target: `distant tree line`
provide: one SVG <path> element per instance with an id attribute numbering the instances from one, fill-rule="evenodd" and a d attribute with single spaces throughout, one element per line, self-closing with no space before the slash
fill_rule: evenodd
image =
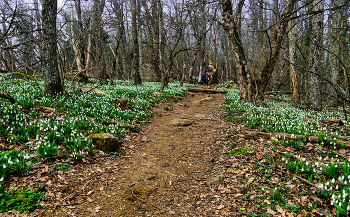
<path id="1" fill-rule="evenodd" d="M 44 76 L 46 94 L 55 94 L 64 92 L 64 81 L 74 85 L 79 77 L 94 77 L 102 83 L 111 82 L 115 79 L 132 80 L 137 86 L 144 81 L 154 81 L 161 82 L 161 90 L 165 88 L 172 79 L 180 82 L 199 83 L 202 72 L 210 71 L 212 77 L 211 84 L 227 81 L 234 81 L 239 88 L 241 100 L 252 101 L 262 101 L 268 92 L 291 94 L 294 105 L 320 110 L 326 106 L 336 106 L 349 103 L 350 35 L 350 0 L 216 0 L 212 1 L 200 0 L 90 0 L 86 1 L 76 0 L 65 1 L 49 0 L 4 0 L 0 2 L 0 72 L 4 73 L 17 71 L 33 76 Z"/>

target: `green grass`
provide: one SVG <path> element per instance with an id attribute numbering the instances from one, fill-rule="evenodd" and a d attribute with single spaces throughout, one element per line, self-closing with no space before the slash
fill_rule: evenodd
<path id="1" fill-rule="evenodd" d="M 229 155 L 240 155 L 238 154 L 246 155 L 254 151 L 257 151 L 257 149 L 243 148 L 236 148 L 238 149 L 234 149 L 230 151 L 229 150 Z"/>
<path id="2" fill-rule="evenodd" d="M 0 213 L 5 212 L 11 210 L 16 210 L 20 212 L 20 213 L 25 212 L 29 213 L 37 209 L 41 208 L 40 201 L 46 200 L 47 199 L 44 194 L 45 193 L 35 190 L 13 190 L 7 191 L 6 186 L 2 186 L 0 189 Z"/>
<path id="3" fill-rule="evenodd" d="M 71 165 L 65 163 L 61 163 L 59 164 L 55 164 L 53 167 L 53 169 L 60 170 L 58 171 L 63 171 L 64 173 L 70 170 L 72 170 Z"/>

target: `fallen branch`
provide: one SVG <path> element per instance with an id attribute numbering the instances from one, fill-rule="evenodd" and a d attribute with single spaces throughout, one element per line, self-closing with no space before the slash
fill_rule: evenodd
<path id="1" fill-rule="evenodd" d="M 6 93 L 2 91 L 0 91 L 0 98 L 3 98 L 9 100 L 13 105 L 15 103 L 15 99 L 13 97 Z"/>
<path id="2" fill-rule="evenodd" d="M 293 140 L 303 139 L 306 137 L 303 135 L 298 135 L 283 133 L 271 133 L 255 131 L 246 131 L 244 135 L 244 138 L 247 139 L 254 139 L 254 140 L 258 139 L 263 138 L 267 140 L 274 138 L 278 139 Z M 307 139 L 309 143 L 319 143 L 322 141 L 316 136 L 306 136 Z M 344 143 L 345 147 L 343 148 L 347 149 L 350 149 L 350 141 L 335 140 L 336 143 Z"/>
<path id="3" fill-rule="evenodd" d="M 266 96 L 263 98 L 270 99 L 281 102 L 285 102 L 289 103 L 292 101 L 288 100 L 275 97 L 272 97 Z"/>
<path id="4" fill-rule="evenodd" d="M 196 93 L 200 92 L 207 93 L 217 94 L 220 93 L 224 94 L 228 93 L 228 91 L 222 90 L 209 89 L 197 88 L 187 88 L 186 87 L 187 91 Z"/>

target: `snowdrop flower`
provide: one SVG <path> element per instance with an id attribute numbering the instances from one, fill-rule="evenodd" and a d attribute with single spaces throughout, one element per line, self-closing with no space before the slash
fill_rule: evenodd
<path id="1" fill-rule="evenodd" d="M 336 189 L 337 191 L 339 187 L 339 186 L 337 184 Z"/>
<path id="2" fill-rule="evenodd" d="M 346 181 L 345 180 L 344 185 L 347 185 L 349 183 Z"/>
<path id="3" fill-rule="evenodd" d="M 328 182 L 326 183 L 327 187 L 330 183 Z"/>
<path id="4" fill-rule="evenodd" d="M 16 161 L 17 162 L 19 162 L 18 158 Z"/>
<path id="5" fill-rule="evenodd" d="M 4 159 L 7 159 L 7 156 L 5 154 Z"/>
<path id="6" fill-rule="evenodd" d="M 308 161 L 307 163 L 306 161 L 306 165 L 309 165 Z"/>
<path id="7" fill-rule="evenodd" d="M 2 182 L 4 178 L 2 178 L 4 177 L 0 178 L 0 182 Z"/>
<path id="8" fill-rule="evenodd" d="M 340 201 L 338 205 L 341 207 L 342 205 L 342 203 Z"/>
<path id="9" fill-rule="evenodd" d="M 318 159 L 322 160 L 322 156 Z"/>
<path id="10" fill-rule="evenodd" d="M 302 168 L 301 171 L 304 172 L 304 168 Z"/>
<path id="11" fill-rule="evenodd" d="M 8 163 L 8 164 L 12 165 L 13 163 L 9 158 Z"/>
<path id="12" fill-rule="evenodd" d="M 6 167 L 6 165 L 3 165 L 4 170 Z"/>
<path id="13" fill-rule="evenodd" d="M 304 161 L 307 159 L 303 158 L 303 162 Z"/>
<path id="14" fill-rule="evenodd" d="M 332 207 L 334 203 L 333 202 L 332 200 L 331 203 Z"/>
<path id="15" fill-rule="evenodd" d="M 288 160 L 286 160 L 286 163 L 288 163 Z"/>
<path id="16" fill-rule="evenodd" d="M 333 177 L 332 182 L 333 183 L 335 183 L 335 179 Z"/>
<path id="17" fill-rule="evenodd" d="M 348 212 L 350 209 L 350 205 L 348 205 L 347 208 Z"/>
<path id="18" fill-rule="evenodd" d="M 326 185 L 324 189 L 327 190 L 327 186 Z"/>

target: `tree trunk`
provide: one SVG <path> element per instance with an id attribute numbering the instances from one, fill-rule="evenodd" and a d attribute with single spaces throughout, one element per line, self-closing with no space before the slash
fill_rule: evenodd
<path id="1" fill-rule="evenodd" d="M 319 14 L 312 16 L 312 32 L 310 46 L 309 65 L 309 69 L 311 73 L 310 75 L 309 86 L 310 87 L 309 92 L 309 96 L 310 108 L 318 111 L 322 110 L 322 99 L 320 85 L 320 81 L 319 77 L 321 66 L 321 49 L 322 45 L 323 27 L 323 13 L 319 13 Z M 324 8 L 324 0 L 319 1 L 314 7 L 314 11 L 323 10 Z"/>
<path id="2" fill-rule="evenodd" d="M 274 41 L 272 42 L 271 49 L 269 57 L 264 66 L 262 70 L 261 77 L 260 79 L 257 79 L 256 83 L 258 92 L 256 95 L 257 97 L 256 101 L 257 100 L 263 101 L 264 97 L 264 93 L 265 89 L 269 82 L 279 55 L 283 40 L 285 36 L 287 29 L 290 16 L 292 15 L 294 11 L 293 11 L 295 4 L 298 0 L 288 0 L 285 7 L 280 20 L 279 25 L 275 33 Z"/>
<path id="3" fill-rule="evenodd" d="M 200 35 L 198 39 L 197 40 L 196 48 L 194 53 L 193 56 L 190 66 L 189 75 L 188 73 L 189 77 L 189 83 L 192 84 L 193 82 L 193 72 L 196 59 L 196 58 L 201 46 L 201 41 L 203 40 L 205 33 L 206 30 L 204 24 L 201 29 Z"/>
<path id="4" fill-rule="evenodd" d="M 43 37 L 42 56 L 41 60 L 42 64 L 42 69 L 44 76 L 44 90 L 45 94 L 54 95 L 60 94 L 65 90 L 61 82 L 61 78 L 59 72 L 57 58 L 57 43 L 56 24 L 57 4 L 57 0 L 43 0 L 42 5 L 42 15 Z"/>
<path id="5" fill-rule="evenodd" d="M 289 52 L 290 70 L 290 74 L 292 90 L 292 98 L 293 104 L 296 108 L 298 105 L 298 91 L 296 70 L 295 63 L 296 63 L 295 58 L 296 37 L 296 34 L 295 29 L 293 25 L 294 23 L 291 21 L 289 21 L 288 26 L 289 31 L 288 35 L 289 43 Z"/>
<path id="6" fill-rule="evenodd" d="M 237 67 L 238 79 L 239 88 L 240 100 L 249 100 L 249 96 L 248 81 L 249 75 L 247 65 L 247 61 L 244 50 L 243 45 L 241 41 L 240 32 L 241 27 L 237 25 L 236 21 L 234 19 L 232 4 L 231 0 L 224 0 L 221 3 L 222 5 L 223 27 L 225 31 L 229 38 L 230 44 L 233 51 Z M 244 0 L 240 0 L 238 4 L 241 8 L 244 4 Z M 236 10 L 242 12 L 242 8 Z"/>
<path id="7" fill-rule="evenodd" d="M 75 5 L 77 14 L 78 30 L 79 33 L 77 39 L 78 37 L 78 49 L 81 61 L 82 66 L 85 66 L 85 59 L 84 44 L 85 44 L 84 40 L 83 25 L 81 9 L 81 1 L 79 0 L 75 0 Z"/>
<path id="8" fill-rule="evenodd" d="M 78 45 L 77 46 L 75 35 L 73 25 L 74 27 L 74 20 L 73 11 L 73 7 L 71 7 L 71 33 L 72 41 L 72 45 L 75 55 L 77 66 L 78 72 L 84 71 L 83 70 L 83 65 L 81 60 L 81 56 L 79 52 Z"/>
<path id="9" fill-rule="evenodd" d="M 139 53 L 138 34 L 137 18 L 136 11 L 136 0 L 131 0 L 132 21 L 132 31 L 133 49 L 133 72 L 134 84 L 137 85 L 141 85 L 142 83 L 139 71 Z"/>
<path id="10" fill-rule="evenodd" d="M 330 56 L 331 60 L 330 62 L 331 66 L 331 82 L 335 84 L 338 83 L 339 71 L 339 64 L 337 56 L 339 53 L 339 37 L 340 17 L 341 17 L 338 10 L 335 10 L 332 16 L 332 21 L 331 42 L 331 52 Z M 337 106 L 339 103 L 338 98 L 334 89 L 332 87 L 331 90 L 330 98 L 329 102 L 330 106 Z M 339 6 L 340 2 L 340 0 L 334 0 L 334 7 L 335 7 Z"/>

